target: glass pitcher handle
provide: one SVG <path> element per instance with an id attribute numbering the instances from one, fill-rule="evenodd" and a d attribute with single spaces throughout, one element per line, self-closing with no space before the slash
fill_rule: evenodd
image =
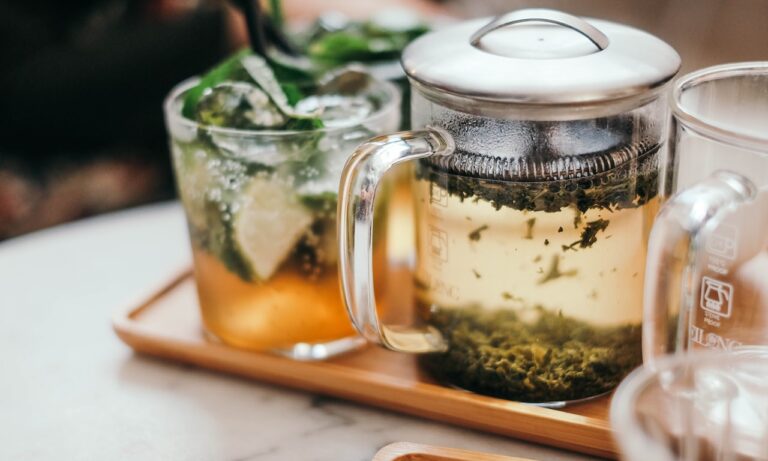
<path id="1" fill-rule="evenodd" d="M 454 151 L 452 136 L 437 127 L 422 130 L 408 131 L 373 138 L 358 147 L 347 161 L 342 174 L 339 192 L 338 209 L 339 265 L 341 289 L 345 305 L 356 329 L 368 340 L 396 351 L 418 353 L 445 350 L 445 344 L 439 332 L 432 328 L 402 328 L 383 325 L 379 319 L 373 291 L 372 256 L 373 230 L 373 213 L 376 194 L 383 175 L 393 166 L 403 162 L 435 155 L 447 155 Z"/>
<path id="2" fill-rule="evenodd" d="M 687 347 L 688 337 L 689 316 L 695 305 L 698 261 L 706 241 L 722 221 L 725 215 L 736 207 L 755 198 L 757 193 L 757 187 L 744 176 L 728 171 L 718 171 L 708 178 L 684 190 L 673 197 L 661 208 L 650 234 L 644 286 L 643 351 L 643 360 L 646 365 L 653 365 L 654 359 L 664 354 L 681 352 Z M 669 328 L 677 328 L 673 333 Z"/>

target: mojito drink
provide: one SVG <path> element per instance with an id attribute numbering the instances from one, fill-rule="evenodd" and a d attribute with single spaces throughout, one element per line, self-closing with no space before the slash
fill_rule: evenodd
<path id="1" fill-rule="evenodd" d="M 226 63 L 230 77 L 200 90 L 208 77 L 179 85 L 166 102 L 166 115 L 178 190 L 185 210 L 193 249 L 194 267 L 203 322 L 207 332 L 229 345 L 255 350 L 277 350 L 299 359 L 321 359 L 347 349 L 357 341 L 341 300 L 337 277 L 336 204 L 338 184 L 344 162 L 358 144 L 377 133 L 395 129 L 399 123 L 397 90 L 356 70 L 340 71 L 324 80 L 285 84 L 263 59 L 246 53 Z M 382 235 L 376 235 L 377 275 L 382 275 L 386 258 Z"/>

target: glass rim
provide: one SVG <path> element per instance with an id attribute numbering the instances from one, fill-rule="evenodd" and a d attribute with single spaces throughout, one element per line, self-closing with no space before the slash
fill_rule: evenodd
<path id="1" fill-rule="evenodd" d="M 200 80 L 200 76 L 194 76 L 184 80 L 173 87 L 163 102 L 163 107 L 166 119 L 186 127 L 194 129 L 203 129 L 210 133 L 228 136 L 253 137 L 263 136 L 278 137 L 300 136 L 320 133 L 324 134 L 342 132 L 363 125 L 374 123 L 388 116 L 394 111 L 398 110 L 401 95 L 397 87 L 391 82 L 373 77 L 373 81 L 384 89 L 389 97 L 379 109 L 365 117 L 349 125 L 327 127 L 309 130 L 264 130 L 229 128 L 203 124 L 183 116 L 180 111 L 174 110 L 173 106 L 183 93 L 189 90 Z"/>
<path id="2" fill-rule="evenodd" d="M 652 435 L 642 428 L 633 408 L 638 396 L 651 386 L 659 382 L 658 378 L 664 373 L 686 365 L 694 369 L 743 363 L 752 363 L 756 357 L 763 359 L 768 359 L 768 346 L 748 346 L 728 352 L 717 350 L 702 350 L 688 353 L 667 355 L 653 360 L 652 364 L 645 363 L 630 373 L 620 384 L 612 397 L 609 409 L 609 419 L 611 428 L 623 459 L 633 460 L 626 454 L 635 449 L 642 449 L 650 456 L 645 459 L 656 459 L 652 451 L 654 447 Z"/>
<path id="3" fill-rule="evenodd" d="M 677 79 L 674 83 L 670 100 L 671 112 L 674 118 L 687 127 L 714 140 L 739 147 L 768 153 L 768 133 L 764 136 L 757 136 L 725 127 L 718 123 L 703 119 L 686 108 L 681 99 L 684 92 L 702 84 L 730 78 L 752 75 L 763 76 L 768 79 L 768 61 L 751 61 L 753 62 L 730 63 L 703 68 L 687 74 Z"/>

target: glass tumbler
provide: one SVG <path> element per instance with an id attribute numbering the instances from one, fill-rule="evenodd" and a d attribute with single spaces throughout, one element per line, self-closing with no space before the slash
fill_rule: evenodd
<path id="1" fill-rule="evenodd" d="M 256 131 L 204 126 L 182 116 L 180 110 L 185 93 L 195 82 L 182 83 L 168 97 L 165 108 L 177 186 L 186 214 L 192 247 L 194 270 L 204 328 L 209 335 L 229 345 L 252 350 L 270 350 L 301 360 L 323 359 L 362 344 L 347 317 L 339 291 L 337 273 L 336 200 L 339 179 L 345 161 L 359 143 L 375 134 L 396 129 L 399 123 L 399 94 L 392 84 L 376 80 L 366 92 L 378 109 L 364 118 L 339 124 L 327 122 L 325 128 L 308 131 Z M 375 246 L 376 278 L 381 277 L 386 260 L 383 233 L 378 233 Z"/>
<path id="2" fill-rule="evenodd" d="M 691 354 L 665 357 L 658 360 L 653 367 L 642 367 L 632 373 L 618 388 L 612 401 L 610 412 L 611 424 L 623 461 L 680 461 L 723 460 L 743 461 L 768 459 L 768 351 L 762 347 L 727 353 L 720 351 L 699 351 Z"/>
<path id="3" fill-rule="evenodd" d="M 643 349 L 644 361 L 648 364 L 661 354 L 698 349 L 730 350 L 746 345 L 768 345 L 768 62 L 724 65 L 701 70 L 681 78 L 673 89 L 671 135 L 663 187 L 667 194 L 676 193 L 662 208 L 651 233 L 645 279 Z"/>

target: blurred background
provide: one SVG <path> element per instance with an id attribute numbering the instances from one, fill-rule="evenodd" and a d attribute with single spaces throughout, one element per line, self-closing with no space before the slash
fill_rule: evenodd
<path id="1" fill-rule="evenodd" d="M 0 0 L 0 88 L 4 89 L 0 104 L 0 240 L 77 218 L 173 197 L 174 192 L 162 114 L 162 101 L 172 86 L 188 77 L 201 73 L 246 42 L 246 31 L 239 15 L 222 0 Z M 361 20 L 377 11 L 395 7 L 412 8 L 427 20 L 486 16 L 526 7 L 551 7 L 579 15 L 609 19 L 642 28 L 669 42 L 683 57 L 683 72 L 719 63 L 768 59 L 768 1 L 758 0 L 364 0 L 282 0 L 286 21 L 298 27 L 312 23 L 320 14 L 335 10 Z"/>

